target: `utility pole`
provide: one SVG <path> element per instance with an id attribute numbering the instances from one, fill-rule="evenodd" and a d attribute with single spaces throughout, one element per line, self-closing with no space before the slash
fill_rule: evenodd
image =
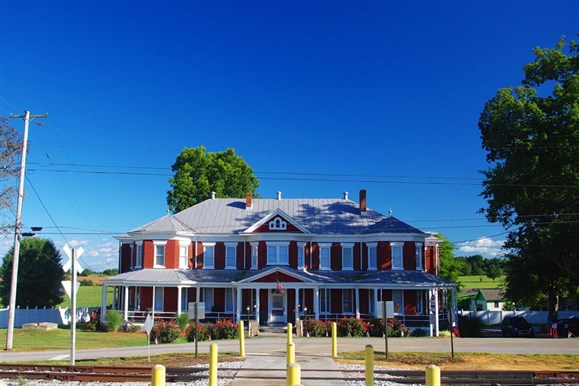
<path id="1" fill-rule="evenodd" d="M 48 118 L 48 114 L 31 115 L 29 111 L 25 111 L 25 115 L 10 115 L 10 118 L 20 118 L 24 119 L 24 130 L 22 152 L 20 171 L 19 185 L 17 201 L 17 206 L 14 241 L 12 274 L 10 292 L 8 322 L 6 340 L 6 350 L 11 352 L 13 343 L 13 335 L 15 314 L 18 270 L 21 230 L 21 225 L 22 205 L 24 194 L 24 187 L 25 171 L 27 148 L 29 123 L 31 119 L 38 118 Z"/>

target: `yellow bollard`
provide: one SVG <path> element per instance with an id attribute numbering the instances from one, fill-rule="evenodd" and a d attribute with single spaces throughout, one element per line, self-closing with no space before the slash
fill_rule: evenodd
<path id="1" fill-rule="evenodd" d="M 367 386 L 374 386 L 374 353 L 372 345 L 365 345 L 365 375 L 366 379 L 365 384 Z"/>
<path id="2" fill-rule="evenodd" d="M 151 385 L 154 386 L 164 386 L 165 384 L 166 374 L 166 370 L 165 366 L 157 364 L 153 367 L 152 372 L 152 380 Z"/>
<path id="3" fill-rule="evenodd" d="M 242 321 L 240 321 L 238 325 L 239 340 L 240 348 L 240 355 L 241 357 L 245 357 L 245 350 L 244 331 L 244 322 Z"/>
<path id="4" fill-rule="evenodd" d="M 337 326 L 336 322 L 332 322 L 331 325 L 332 346 L 332 357 L 335 358 L 337 357 Z"/>
<path id="5" fill-rule="evenodd" d="M 434 365 L 430 365 L 426 367 L 426 386 L 440 386 L 441 384 L 441 378 L 440 369 L 438 366 Z"/>
<path id="6" fill-rule="evenodd" d="M 217 378 L 218 356 L 218 348 L 217 344 L 211 344 L 210 346 L 209 361 L 209 386 L 217 386 Z"/>
<path id="7" fill-rule="evenodd" d="M 298 364 L 294 363 L 287 366 L 287 386 L 299 386 L 301 383 L 301 366 Z"/>
<path id="8" fill-rule="evenodd" d="M 292 323 L 288 323 L 287 326 L 287 344 L 291 344 L 292 342 L 292 337 L 293 327 Z"/>
<path id="9" fill-rule="evenodd" d="M 290 343 L 288 344 L 287 345 L 287 352 L 286 356 L 287 364 L 288 365 L 295 363 L 295 347 L 294 343 Z"/>

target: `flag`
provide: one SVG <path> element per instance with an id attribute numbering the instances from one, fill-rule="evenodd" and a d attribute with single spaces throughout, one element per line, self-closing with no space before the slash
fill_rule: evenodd
<path id="1" fill-rule="evenodd" d="M 277 284 L 277 289 L 278 293 L 284 294 L 284 290 L 282 286 L 282 284 L 278 279 Z"/>

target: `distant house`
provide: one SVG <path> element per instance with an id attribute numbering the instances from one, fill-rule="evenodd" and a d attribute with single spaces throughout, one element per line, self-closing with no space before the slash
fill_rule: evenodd
<path id="1" fill-rule="evenodd" d="M 458 308 L 467 311 L 499 311 L 503 309 L 505 303 L 504 294 L 504 290 L 500 289 L 466 289 L 461 291 L 457 299 L 458 301 Z"/>
<path id="2" fill-rule="evenodd" d="M 336 320 L 344 317 L 367 318 L 377 317 L 378 302 L 393 301 L 395 316 L 410 326 L 430 327 L 435 335 L 438 331 L 439 319 L 430 316 L 445 315 L 442 291 L 454 291 L 456 284 L 439 277 L 438 239 L 390 215 L 383 215 L 367 207 L 366 190 L 361 190 L 358 204 L 349 199 L 347 193 L 340 199 L 282 199 L 280 192 L 276 199 L 253 198 L 250 193 L 243 199 L 213 197 L 174 215 L 167 215 L 119 236 L 119 275 L 103 280 L 103 294 L 112 286 L 115 290 L 113 309 L 121 311 L 126 320 L 136 320 L 151 312 L 158 317 L 187 312 L 189 302 L 203 302 L 207 319 L 257 320 L 260 325 L 292 322 L 300 318 L 311 317 L 324 320 Z M 107 303 L 103 295 L 103 316 Z"/>

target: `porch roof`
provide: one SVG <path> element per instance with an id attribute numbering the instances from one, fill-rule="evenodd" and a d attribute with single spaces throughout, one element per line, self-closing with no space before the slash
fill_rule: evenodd
<path id="1" fill-rule="evenodd" d="M 317 285 L 321 286 L 338 287 L 366 285 L 380 287 L 405 288 L 454 288 L 457 284 L 423 271 L 341 271 L 319 270 L 304 270 L 281 267 L 266 267 L 258 270 L 235 270 L 231 269 L 215 270 L 165 269 L 144 269 L 127 272 L 108 278 L 102 281 L 103 286 L 148 286 L 165 287 L 188 286 L 204 286 L 218 284 L 235 286 L 242 281 L 244 287 L 250 286 L 253 280 L 262 277 L 270 272 L 276 272 L 285 273 L 296 278 L 301 278 L 308 287 Z M 255 282 L 255 284 L 265 284 L 262 282 Z M 292 281 L 292 285 L 297 283 Z"/>

